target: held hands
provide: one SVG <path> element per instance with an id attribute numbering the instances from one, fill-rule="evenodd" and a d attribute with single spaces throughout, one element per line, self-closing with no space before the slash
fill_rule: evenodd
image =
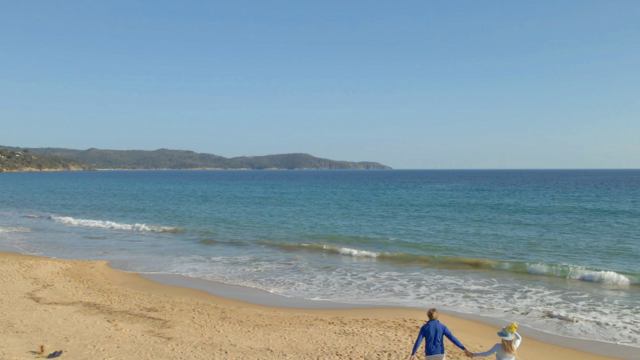
<path id="1" fill-rule="evenodd" d="M 467 350 L 464 351 L 466 356 L 472 359 L 474 358 L 474 354 Z M 411 355 L 409 359 L 410 360 L 415 360 L 415 355 Z"/>

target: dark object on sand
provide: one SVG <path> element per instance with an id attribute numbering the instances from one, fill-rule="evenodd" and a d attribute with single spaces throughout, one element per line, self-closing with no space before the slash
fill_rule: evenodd
<path id="1" fill-rule="evenodd" d="M 48 360 L 50 358 L 56 358 L 60 356 L 64 352 L 62 351 L 56 351 L 52 353 L 47 356 Z"/>
<path id="2" fill-rule="evenodd" d="M 42 355 L 45 353 L 45 346 L 43 345 L 40 346 L 40 351 L 35 354 Z"/>

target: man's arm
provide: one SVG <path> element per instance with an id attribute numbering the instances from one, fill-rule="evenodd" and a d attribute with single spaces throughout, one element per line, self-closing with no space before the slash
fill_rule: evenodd
<path id="1" fill-rule="evenodd" d="M 445 336 L 453 343 L 458 347 L 464 351 L 466 350 L 466 349 L 462 343 L 456 338 L 453 336 L 449 329 L 445 326 L 444 333 Z"/>
<path id="2" fill-rule="evenodd" d="M 421 328 L 417 339 L 414 345 L 411 356 L 413 357 L 419 348 L 423 339 L 423 333 L 422 328 Z"/>

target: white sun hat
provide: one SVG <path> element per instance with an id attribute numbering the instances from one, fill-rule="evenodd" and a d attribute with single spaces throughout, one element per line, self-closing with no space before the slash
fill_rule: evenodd
<path id="1" fill-rule="evenodd" d="M 499 337 L 505 340 L 509 341 L 514 339 L 515 337 L 514 333 L 517 328 L 517 325 L 518 324 L 514 323 L 509 326 L 505 327 L 499 332 L 497 334 Z"/>
<path id="2" fill-rule="evenodd" d="M 504 328 L 499 332 L 496 334 L 501 338 L 505 340 L 513 340 L 515 337 L 514 333 L 511 332 L 505 328 Z"/>

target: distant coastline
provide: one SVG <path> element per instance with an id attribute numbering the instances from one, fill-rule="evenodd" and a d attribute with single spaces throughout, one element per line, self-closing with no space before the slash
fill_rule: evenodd
<path id="1" fill-rule="evenodd" d="M 25 169 L 13 170 L 6 170 L 0 171 L 0 173 L 4 172 L 5 173 L 12 173 L 33 172 L 65 172 L 84 171 L 95 171 L 96 169 L 89 170 L 85 169 L 75 169 L 77 168 L 69 169 L 43 169 L 27 168 L 23 168 Z"/>
<path id="2" fill-rule="evenodd" d="M 372 170 L 370 169 L 327 169 L 305 168 L 288 169 L 284 168 L 266 168 L 262 169 L 240 168 L 229 169 L 221 168 L 198 168 L 176 169 L 167 168 L 157 169 L 89 169 L 72 168 L 70 169 L 45 169 L 25 168 L 18 170 L 5 170 L 0 172 L 9 173 L 39 172 L 65 172 L 88 171 L 102 171 L 100 172 L 109 171 L 253 171 L 260 170 L 275 171 L 273 170 L 282 171 L 297 171 L 314 170 L 323 171 L 346 170 L 361 171 Z M 394 170 L 392 169 L 383 169 L 386 170 Z"/>
<path id="3" fill-rule="evenodd" d="M 30 172 L 53 171 L 72 171 L 95 170 L 94 167 L 87 165 L 83 162 L 78 160 L 65 158 L 55 155 L 37 154 L 32 154 L 29 149 L 25 149 L 18 151 L 0 147 L 0 172 Z"/>
<path id="4" fill-rule="evenodd" d="M 76 168 L 84 170 L 211 170 L 383 170 L 391 169 L 391 167 L 375 162 L 366 161 L 362 162 L 340 161 L 315 157 L 311 155 L 301 153 L 227 158 L 213 154 L 197 153 L 192 151 L 161 149 L 152 151 L 140 150 L 103 150 L 97 149 L 79 150 L 59 148 L 28 148 L 5 146 L 0 146 L 5 151 L 16 154 L 28 153 L 34 155 L 54 158 L 61 163 L 65 161 L 72 162 Z M 57 169 L 61 167 L 33 167 L 26 163 L 13 166 L 10 170 L 25 171 L 39 171 L 45 169 Z M 75 170 L 68 165 L 59 170 Z"/>
<path id="5" fill-rule="evenodd" d="M 372 169 L 329 169 L 307 168 L 297 168 L 293 169 L 285 168 L 262 168 L 258 169 L 246 168 L 182 168 L 163 168 L 141 169 L 113 168 L 115 169 L 95 169 L 95 171 L 242 171 L 263 170 L 294 171 L 317 170 L 325 171 L 340 170 L 352 170 L 357 171 L 374 170 Z M 392 169 L 375 169 L 378 170 L 394 170 Z M 64 170 L 49 170 L 52 171 L 66 171 Z"/>

